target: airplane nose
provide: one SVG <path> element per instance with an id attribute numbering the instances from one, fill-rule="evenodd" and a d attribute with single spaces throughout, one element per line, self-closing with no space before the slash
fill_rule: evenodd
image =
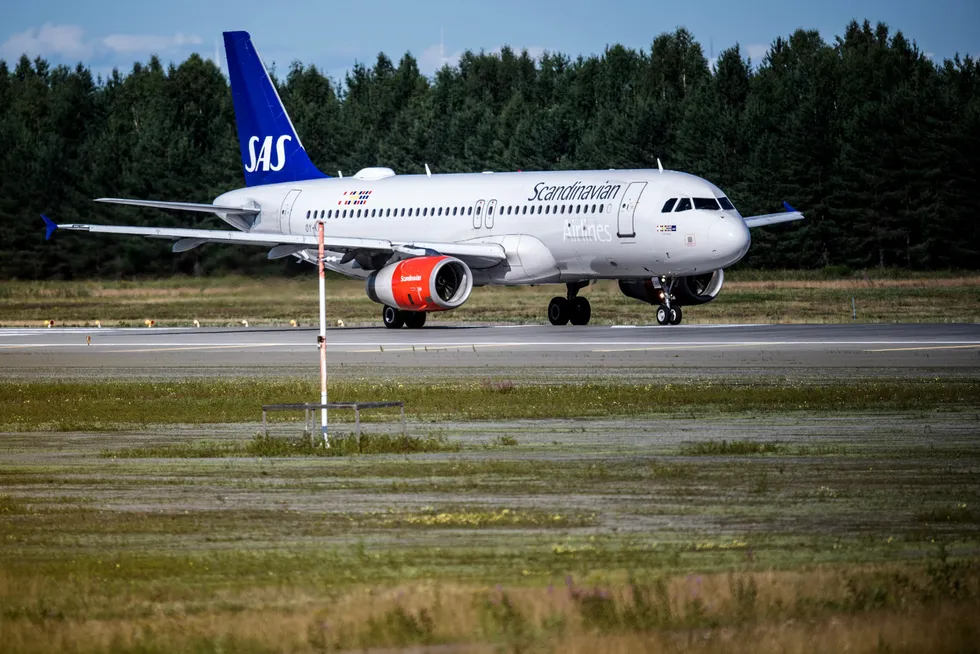
<path id="1" fill-rule="evenodd" d="M 709 231 L 709 244 L 715 258 L 730 260 L 734 263 L 740 259 L 747 253 L 751 240 L 749 230 L 742 220 L 733 216 L 723 216 L 713 223 Z"/>

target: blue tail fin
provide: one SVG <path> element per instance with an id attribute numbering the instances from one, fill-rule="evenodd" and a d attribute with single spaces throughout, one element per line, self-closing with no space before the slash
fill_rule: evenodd
<path id="1" fill-rule="evenodd" d="M 316 168 L 306 153 L 271 80 L 246 31 L 223 33 L 242 159 L 245 170 L 246 186 L 253 186 L 322 178 L 327 176 Z"/>

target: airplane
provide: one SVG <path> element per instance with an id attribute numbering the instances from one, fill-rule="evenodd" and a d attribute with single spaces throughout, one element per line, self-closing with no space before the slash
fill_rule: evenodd
<path id="1" fill-rule="evenodd" d="M 617 280 L 624 295 L 655 306 L 658 325 L 676 325 L 682 321 L 682 308 L 715 300 L 724 283 L 724 270 L 745 256 L 751 243 L 749 228 L 803 219 L 803 215 L 785 202 L 783 212 L 743 218 L 722 190 L 705 179 L 681 172 L 658 169 L 430 174 L 398 175 L 388 167 L 368 167 L 350 177 L 325 175 L 311 162 L 247 31 L 223 33 L 246 187 L 222 193 L 211 204 L 99 197 L 98 202 L 215 214 L 234 229 L 219 230 L 56 223 L 44 216 L 47 240 L 56 229 L 173 239 L 172 252 L 184 252 L 210 242 L 269 247 L 268 259 L 291 257 L 318 264 L 318 223 L 324 223 L 325 268 L 366 281 L 366 296 L 382 305 L 382 323 L 389 328 L 423 328 L 428 313 L 462 307 L 477 286 L 564 284 L 567 292 L 551 299 L 546 312 L 551 325 L 587 325 L 591 319 L 591 304 L 579 292 L 599 279 Z"/>

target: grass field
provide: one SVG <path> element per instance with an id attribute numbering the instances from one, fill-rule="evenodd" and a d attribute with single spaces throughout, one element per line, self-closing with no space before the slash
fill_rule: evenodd
<path id="1" fill-rule="evenodd" d="M 415 648 L 410 651 L 711 652 L 971 652 L 980 640 L 980 449 L 976 437 L 980 406 L 979 381 L 852 380 L 787 387 L 729 383 L 646 386 L 597 379 L 580 394 L 539 382 L 515 383 L 430 382 L 411 393 L 409 438 L 386 436 L 395 426 L 373 421 L 364 450 L 335 440 L 346 456 L 318 457 L 294 423 L 275 423 L 273 439 L 256 438 L 258 415 L 248 394 L 295 393 L 299 380 L 204 379 L 185 383 L 46 381 L 0 384 L 0 650 L 7 652 L 309 652 Z M 69 400 L 78 424 L 51 424 L 51 396 Z M 409 393 L 395 383 L 376 382 L 372 394 Z M 361 392 L 356 382 L 331 392 Z"/>
<path id="2" fill-rule="evenodd" d="M 317 287 L 313 273 L 301 278 L 179 278 L 134 282 L 5 282 L 0 288 L 0 326 L 31 326 L 54 320 L 57 325 L 106 325 L 143 326 L 148 319 L 161 326 L 189 326 L 196 320 L 207 326 L 241 325 L 243 319 L 254 325 L 312 324 L 316 321 Z M 858 322 L 980 322 L 980 275 L 948 273 L 899 274 L 891 270 L 834 277 L 824 272 L 791 271 L 767 273 L 747 271 L 729 274 L 719 298 L 708 304 L 690 308 L 685 314 L 686 323 L 750 322 L 755 323 L 829 323 L 852 322 L 852 297 L 855 303 Z M 469 301 L 460 310 L 429 316 L 433 322 L 450 321 L 508 323 L 545 323 L 547 303 L 553 295 L 565 293 L 562 285 L 534 287 L 488 287 L 475 289 Z M 594 324 L 644 324 L 653 321 L 653 307 L 623 296 L 614 282 L 603 281 L 582 292 L 592 301 Z M 343 321 L 348 325 L 378 322 L 380 307 L 366 298 L 362 281 L 334 279 L 327 283 L 329 322 Z"/>
<path id="3" fill-rule="evenodd" d="M 829 383 L 799 382 L 740 382 L 632 383 L 599 379 L 574 385 L 550 383 L 541 379 L 457 381 L 427 380 L 423 382 L 335 380 L 330 387 L 330 400 L 344 403 L 368 396 L 375 401 L 405 401 L 408 418 L 422 422 L 468 420 L 619 418 L 713 415 L 751 412 L 759 416 L 788 411 L 918 410 L 928 406 L 950 410 L 971 410 L 980 398 L 980 379 L 846 380 Z M 131 380 L 0 381 L 0 429 L 15 431 L 116 430 L 150 424 L 241 423 L 259 420 L 262 404 L 286 403 L 316 395 L 319 382 L 309 379 L 259 378 L 215 378 L 163 381 Z M 270 414 L 270 420 L 302 420 L 302 413 Z M 365 413 L 363 420 L 391 420 L 390 412 Z M 352 419 L 349 413 L 333 412 L 341 422 Z"/>

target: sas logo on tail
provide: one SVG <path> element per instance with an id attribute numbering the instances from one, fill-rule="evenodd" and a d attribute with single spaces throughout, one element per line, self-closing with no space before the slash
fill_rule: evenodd
<path id="1" fill-rule="evenodd" d="M 265 136 L 257 156 L 255 147 L 261 139 L 257 136 L 252 136 L 249 140 L 249 150 L 250 160 L 244 169 L 250 173 L 255 172 L 260 169 L 265 172 L 274 171 L 280 171 L 286 163 L 285 148 L 285 142 L 293 139 L 290 135 L 281 135 L 276 141 L 276 159 L 274 164 L 271 159 L 272 153 L 273 136 Z"/>

